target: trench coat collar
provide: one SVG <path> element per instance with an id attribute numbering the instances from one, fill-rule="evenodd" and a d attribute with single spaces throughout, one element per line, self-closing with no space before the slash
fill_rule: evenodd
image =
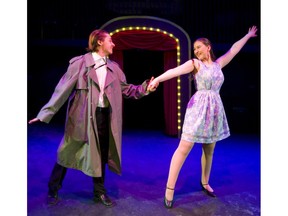
<path id="1" fill-rule="evenodd" d="M 93 66 L 95 65 L 95 62 L 91 52 L 87 53 L 84 56 L 86 64 L 86 67 L 90 68 L 88 69 L 88 73 L 90 78 L 95 82 L 98 84 L 99 84 L 99 82 Z M 115 74 L 113 72 L 113 67 L 111 62 L 108 58 L 107 61 L 107 72 L 105 84 L 104 88 L 105 88 L 111 84 L 116 78 L 115 79 Z"/>
<path id="2" fill-rule="evenodd" d="M 86 67 L 88 67 L 88 68 L 93 66 L 94 64 L 95 66 L 95 62 L 91 52 L 87 53 L 84 55 L 84 56 Z"/>

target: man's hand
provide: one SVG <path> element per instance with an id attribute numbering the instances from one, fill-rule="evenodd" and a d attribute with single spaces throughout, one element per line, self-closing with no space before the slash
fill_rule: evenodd
<path id="1" fill-rule="evenodd" d="M 147 90 L 149 92 L 154 92 L 158 86 L 159 84 L 159 82 L 158 81 L 153 78 L 155 77 L 151 77 L 151 78 L 148 85 Z"/>
<path id="2" fill-rule="evenodd" d="M 27 123 L 31 124 L 35 122 L 40 121 L 38 118 L 35 118 L 31 120 Z"/>

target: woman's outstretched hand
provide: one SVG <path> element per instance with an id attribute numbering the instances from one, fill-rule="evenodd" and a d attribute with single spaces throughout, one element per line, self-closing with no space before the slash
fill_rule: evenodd
<path id="1" fill-rule="evenodd" d="M 256 26 L 252 26 L 251 28 L 250 26 L 248 33 L 246 33 L 250 36 L 248 37 L 257 37 L 257 33 L 256 35 L 257 30 L 258 30 Z"/>

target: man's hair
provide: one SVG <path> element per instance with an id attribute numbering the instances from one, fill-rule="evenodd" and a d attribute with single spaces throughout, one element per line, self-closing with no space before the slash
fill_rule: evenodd
<path id="1" fill-rule="evenodd" d="M 92 52 L 96 52 L 98 51 L 99 43 L 98 45 L 98 40 L 102 41 L 107 35 L 108 34 L 109 36 L 109 33 L 107 31 L 99 29 L 97 29 L 90 33 L 89 37 L 88 46 L 86 49 L 87 51 Z"/>

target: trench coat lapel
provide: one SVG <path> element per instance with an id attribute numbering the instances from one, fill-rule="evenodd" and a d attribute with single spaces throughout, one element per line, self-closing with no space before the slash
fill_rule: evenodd
<path id="1" fill-rule="evenodd" d="M 98 87 L 99 86 L 99 82 L 97 77 L 96 72 L 94 68 L 94 67 L 87 69 L 89 70 L 88 73 L 89 78 L 91 78 L 96 84 L 97 82 Z"/>
<path id="2" fill-rule="evenodd" d="M 99 87 L 99 81 L 97 77 L 96 72 L 93 66 L 95 64 L 91 53 L 89 53 L 85 55 L 86 61 L 86 65 L 88 68 L 88 75 Z M 105 84 L 104 88 L 106 88 L 115 80 L 116 80 L 115 74 L 113 72 L 113 67 L 109 61 L 107 63 L 107 73 L 106 77 Z"/>
<path id="3" fill-rule="evenodd" d="M 108 88 L 106 87 L 108 86 L 115 80 L 116 80 L 115 74 L 113 72 L 109 66 L 109 63 L 107 66 L 107 72 L 105 84 L 104 88 Z"/>
<path id="4" fill-rule="evenodd" d="M 86 66 L 88 69 L 87 75 L 99 86 L 99 82 L 97 77 L 96 72 L 94 67 L 95 63 L 91 52 L 87 53 L 86 53 L 84 57 L 85 59 Z"/>

